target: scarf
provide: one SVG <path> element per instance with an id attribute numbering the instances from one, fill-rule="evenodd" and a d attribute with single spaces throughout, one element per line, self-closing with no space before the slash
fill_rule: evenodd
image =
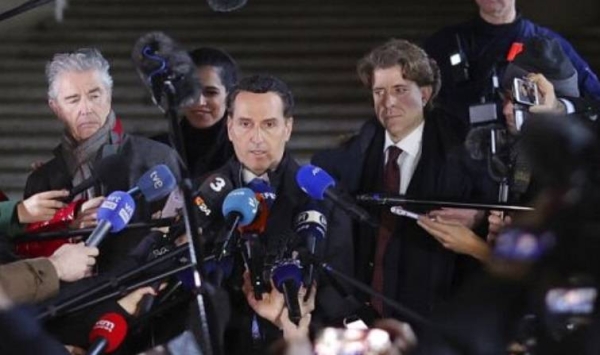
<path id="1" fill-rule="evenodd" d="M 59 148 L 55 153 L 64 159 L 69 174 L 72 178 L 72 186 L 76 186 L 86 179 L 92 176 L 92 167 L 93 163 L 98 156 L 103 157 L 116 153 L 120 139 L 120 135 L 112 130 L 116 122 L 116 116 L 112 110 L 108 115 L 105 124 L 101 127 L 92 136 L 81 142 L 76 141 L 68 129 L 64 131 Z M 95 195 L 93 187 L 86 191 L 82 197 L 91 198 Z"/>

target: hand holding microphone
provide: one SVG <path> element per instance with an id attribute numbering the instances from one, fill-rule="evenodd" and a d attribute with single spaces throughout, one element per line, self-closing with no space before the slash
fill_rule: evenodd
<path id="1" fill-rule="evenodd" d="M 23 224 L 46 221 L 50 220 L 58 210 L 66 206 L 66 204 L 59 199 L 68 195 L 68 191 L 64 190 L 53 190 L 39 193 L 31 196 L 17 204 L 17 214 L 19 222 Z"/>

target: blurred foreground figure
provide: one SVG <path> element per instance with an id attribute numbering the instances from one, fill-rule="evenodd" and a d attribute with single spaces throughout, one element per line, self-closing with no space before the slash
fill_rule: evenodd
<path id="1" fill-rule="evenodd" d="M 600 250 L 600 239 L 598 235 L 600 214 L 596 207 L 600 201 L 599 158 L 598 140 L 592 131 L 580 121 L 558 116 L 531 117 L 523 126 L 523 142 L 524 152 L 530 161 L 534 174 L 540 177 L 541 191 L 535 200 L 536 213 L 516 220 L 513 227 L 500 233 L 489 267 L 489 274 L 477 280 L 462 291 L 459 297 L 442 312 L 437 315 L 437 320 L 444 330 L 444 338 L 438 334 L 423 335 L 419 340 L 421 346 L 417 353 L 470 354 L 507 354 L 507 344 L 516 341 L 529 354 L 597 354 L 600 349 L 597 333 L 599 324 L 596 304 L 600 275 L 600 262 L 597 256 Z"/>

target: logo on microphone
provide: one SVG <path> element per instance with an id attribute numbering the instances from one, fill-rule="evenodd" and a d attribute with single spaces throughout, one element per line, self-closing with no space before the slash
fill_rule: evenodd
<path id="1" fill-rule="evenodd" d="M 198 197 L 195 198 L 194 202 L 195 204 L 202 213 L 204 213 L 204 215 L 208 217 L 212 212 L 208 207 L 205 202 L 202 198 L 198 196 Z"/>
<path id="2" fill-rule="evenodd" d="M 96 322 L 94 326 L 94 330 L 104 330 L 108 332 L 112 332 L 113 331 L 115 327 L 115 323 L 111 321 L 103 319 L 101 319 Z"/>
<path id="3" fill-rule="evenodd" d="M 216 177 L 214 181 L 209 184 L 211 185 L 209 185 L 212 190 L 216 192 L 221 192 L 222 190 L 226 185 L 226 183 L 223 178 L 219 177 Z"/>
<path id="4" fill-rule="evenodd" d="M 135 207 L 130 205 L 126 203 L 119 211 L 118 213 L 120 218 L 126 223 L 128 223 L 132 216 L 135 210 Z"/>
<path id="5" fill-rule="evenodd" d="M 161 189 L 164 184 L 159 175 L 157 171 L 155 169 L 150 175 L 151 180 L 152 180 L 154 188 L 157 189 Z"/>

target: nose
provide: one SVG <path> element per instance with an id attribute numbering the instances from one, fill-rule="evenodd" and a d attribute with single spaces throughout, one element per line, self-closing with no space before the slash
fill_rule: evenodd
<path id="1" fill-rule="evenodd" d="M 198 100 L 199 105 L 203 106 L 206 105 L 206 98 L 202 93 L 199 98 L 199 102 Z"/>
<path id="2" fill-rule="evenodd" d="M 92 110 L 92 106 L 91 99 L 90 101 L 87 97 L 83 97 L 80 102 L 80 109 L 81 113 L 86 114 L 91 112 Z"/>
<path id="3" fill-rule="evenodd" d="M 383 101 L 384 107 L 388 108 L 392 108 L 395 106 L 396 100 L 395 96 L 389 93 L 385 93 Z"/>
<path id="4" fill-rule="evenodd" d="M 260 126 L 258 125 L 257 125 L 252 133 L 251 138 L 251 142 L 257 144 L 261 143 L 264 139 L 263 135 L 262 134 L 262 130 Z"/>

